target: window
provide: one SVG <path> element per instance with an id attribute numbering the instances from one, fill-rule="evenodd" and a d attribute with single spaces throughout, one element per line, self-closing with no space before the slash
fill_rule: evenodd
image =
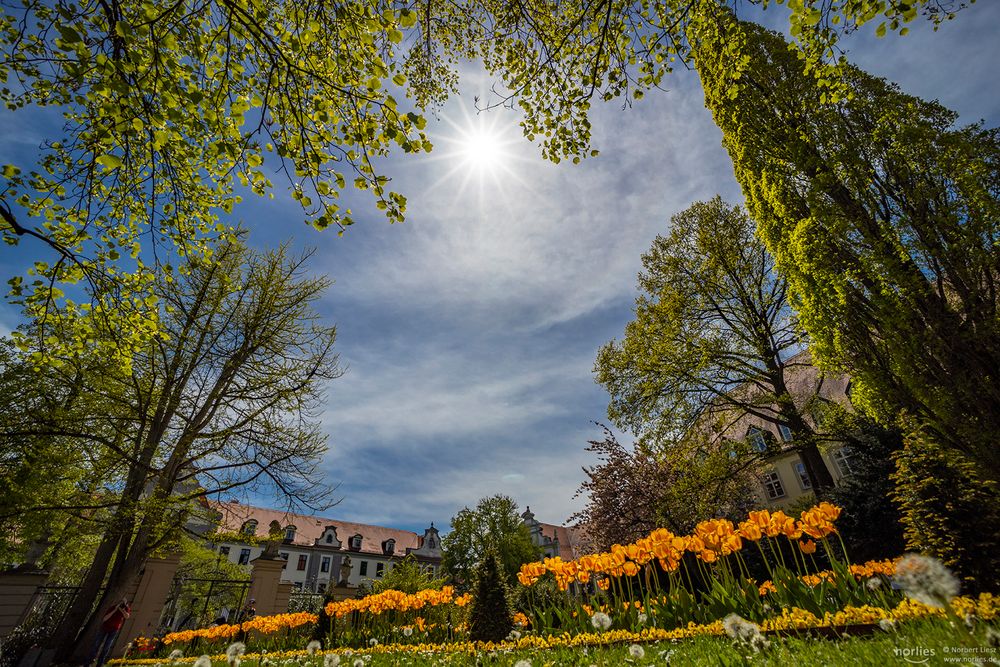
<path id="1" fill-rule="evenodd" d="M 768 499 L 776 499 L 784 496 L 785 492 L 779 476 L 776 471 L 771 471 L 763 476 L 762 480 Z"/>
<path id="2" fill-rule="evenodd" d="M 375 577 L 382 577 L 384 573 L 385 569 L 385 564 L 380 562 L 376 564 L 376 568 Z"/>
<path id="3" fill-rule="evenodd" d="M 251 519 L 247 521 L 242 525 L 240 530 L 241 534 L 249 536 L 255 535 L 258 524 L 256 520 Z"/>
<path id="4" fill-rule="evenodd" d="M 327 556 L 323 556 L 321 560 L 321 564 L 320 569 L 321 572 L 326 573 L 330 571 L 331 561 L 331 557 Z"/>
<path id="5" fill-rule="evenodd" d="M 243 548 L 240 552 L 238 563 L 242 565 L 245 565 L 249 563 L 250 556 L 251 550 L 250 548 Z"/>
<path id="6" fill-rule="evenodd" d="M 747 441 L 751 448 L 758 452 L 765 452 L 767 449 L 767 441 L 763 431 L 756 427 L 750 427 L 747 436 Z"/>
<path id="7" fill-rule="evenodd" d="M 283 571 L 287 566 L 287 562 L 290 555 L 286 552 L 279 552 L 279 557 L 284 561 L 285 561 L 282 567 Z"/>
<path id="8" fill-rule="evenodd" d="M 360 550 L 362 545 L 362 535 L 358 534 L 351 537 L 349 543 L 350 549 L 355 550 Z"/>
<path id="9" fill-rule="evenodd" d="M 430 549 L 434 549 L 437 547 L 437 543 L 434 537 L 430 537 L 428 543 L 429 550 Z"/>
<path id="10" fill-rule="evenodd" d="M 359 569 L 359 573 L 362 577 L 367 575 L 368 566 L 368 562 L 366 561 L 361 561 Z"/>
<path id="11" fill-rule="evenodd" d="M 394 539 L 389 539 L 383 542 L 383 553 L 387 555 L 391 555 L 394 553 L 395 541 Z"/>
<path id="12" fill-rule="evenodd" d="M 857 464 L 856 457 L 851 448 L 845 446 L 833 453 L 833 458 L 842 476 L 850 476 L 856 472 Z"/>
<path id="13" fill-rule="evenodd" d="M 228 558 L 230 551 L 230 547 L 228 546 L 220 546 L 219 551 L 220 557 L 224 557 Z"/>
<path id="14" fill-rule="evenodd" d="M 778 429 L 783 441 L 788 442 L 793 441 L 792 433 L 791 429 L 785 424 L 779 424 Z"/>
<path id="15" fill-rule="evenodd" d="M 800 486 L 802 490 L 807 490 L 811 489 L 811 483 L 805 467 L 802 462 L 796 462 L 793 467 L 798 477 Z"/>
<path id="16" fill-rule="evenodd" d="M 327 544 L 331 544 L 333 541 L 333 534 L 329 532 L 326 536 L 326 540 L 325 540 Z"/>
<path id="17" fill-rule="evenodd" d="M 300 554 L 298 557 L 297 570 L 301 571 L 305 570 L 308 560 L 308 555 L 304 554 Z"/>
<path id="18" fill-rule="evenodd" d="M 294 540 L 296 532 L 296 526 L 290 525 L 285 528 L 284 540 L 289 541 Z"/>

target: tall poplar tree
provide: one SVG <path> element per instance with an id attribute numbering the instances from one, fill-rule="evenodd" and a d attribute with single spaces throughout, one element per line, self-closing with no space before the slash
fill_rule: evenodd
<path id="1" fill-rule="evenodd" d="M 957 114 L 939 104 L 904 94 L 897 86 L 850 66 L 843 75 L 851 97 L 834 102 L 805 71 L 805 67 L 781 36 L 737 19 L 725 9 L 703 19 L 691 48 L 705 91 L 706 104 L 722 131 L 750 212 L 788 287 L 815 356 L 826 366 L 849 372 L 853 379 L 852 402 L 888 422 L 905 412 L 918 419 L 935 439 L 972 457 L 992 479 L 1000 479 L 1000 451 L 995 442 L 1000 426 L 1000 326 L 997 289 L 1000 282 L 1000 134 L 979 124 L 956 129 Z M 739 57 L 724 59 L 722 46 Z"/>

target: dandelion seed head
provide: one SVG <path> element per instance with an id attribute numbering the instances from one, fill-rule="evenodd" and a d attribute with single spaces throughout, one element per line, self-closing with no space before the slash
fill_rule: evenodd
<path id="1" fill-rule="evenodd" d="M 169 653 L 169 657 L 168 655 L 169 660 L 174 661 L 181 659 L 183 656 L 183 652 L 179 649 L 175 649 Z"/>
<path id="2" fill-rule="evenodd" d="M 246 653 L 246 646 L 241 642 L 234 642 L 227 647 L 226 652 L 227 659 L 237 659 Z"/>
<path id="3" fill-rule="evenodd" d="M 196 660 L 193 667 L 211 667 L 212 663 L 211 658 L 207 655 L 201 655 Z"/>
<path id="4" fill-rule="evenodd" d="M 637 619 L 640 624 L 644 624 L 647 622 L 648 616 L 644 613 L 639 613 L 637 617 Z"/>
<path id="5" fill-rule="evenodd" d="M 530 661 L 526 659 L 522 659 L 515 663 L 514 667 L 532 667 L 532 665 Z"/>
<path id="6" fill-rule="evenodd" d="M 895 622 L 891 619 L 885 618 L 880 620 L 878 624 L 880 629 L 887 632 L 895 631 Z"/>
<path id="7" fill-rule="evenodd" d="M 872 577 L 866 581 L 866 587 L 872 591 L 876 590 L 881 587 L 882 583 L 881 579 L 877 577 Z"/>
<path id="8" fill-rule="evenodd" d="M 602 612 L 596 612 L 591 618 L 591 622 L 593 627 L 601 631 L 609 629 L 612 623 L 611 618 L 606 614 Z"/>
<path id="9" fill-rule="evenodd" d="M 722 622 L 724 630 L 728 636 L 741 642 L 748 642 L 755 636 L 760 634 L 759 627 L 743 618 L 737 614 L 731 613 L 724 618 Z"/>
<path id="10" fill-rule="evenodd" d="M 322 647 L 321 643 L 317 640 L 312 640 L 307 644 L 306 649 L 308 656 L 314 656 Z"/>
<path id="11" fill-rule="evenodd" d="M 937 559 L 916 554 L 907 554 L 898 562 L 893 580 L 901 587 L 908 597 L 932 607 L 944 607 L 949 604 L 950 600 L 958 595 L 960 588 L 959 581 L 946 566 Z"/>
<path id="12" fill-rule="evenodd" d="M 340 663 L 340 656 L 333 653 L 328 654 L 324 655 L 324 667 L 339 667 Z"/>
<path id="13" fill-rule="evenodd" d="M 628 652 L 631 657 L 637 659 L 641 659 L 645 656 L 645 652 L 642 646 L 637 644 L 633 644 L 628 647 Z"/>

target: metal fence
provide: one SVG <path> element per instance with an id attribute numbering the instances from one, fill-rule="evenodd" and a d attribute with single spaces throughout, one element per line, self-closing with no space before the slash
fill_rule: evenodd
<path id="1" fill-rule="evenodd" d="M 292 613 L 299 612 L 305 612 L 318 613 L 322 607 L 325 599 L 324 594 L 305 590 L 294 590 L 290 593 L 288 607 L 288 612 Z"/>
<path id="2" fill-rule="evenodd" d="M 19 625 L 7 636 L 0 641 L 0 667 L 13 667 L 19 664 L 33 664 L 32 655 L 37 653 L 42 642 L 49 638 L 68 612 L 80 589 L 79 586 L 46 585 L 39 587 L 34 601 Z M 96 605 L 101 596 L 100 591 L 92 604 Z"/>

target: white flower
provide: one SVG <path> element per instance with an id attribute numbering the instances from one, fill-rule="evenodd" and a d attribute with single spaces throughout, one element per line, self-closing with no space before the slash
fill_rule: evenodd
<path id="1" fill-rule="evenodd" d="M 645 656 L 645 652 L 642 646 L 636 644 L 632 644 L 628 649 L 630 656 L 636 659 L 641 659 Z"/>
<path id="2" fill-rule="evenodd" d="M 353 666 L 354 667 L 364 667 L 365 665 L 365 661 L 359 658 L 354 661 Z"/>
<path id="3" fill-rule="evenodd" d="M 530 661 L 526 659 L 522 659 L 515 663 L 514 667 L 532 667 L 532 665 Z"/>
<path id="4" fill-rule="evenodd" d="M 958 595 L 960 588 L 960 583 L 947 567 L 936 559 L 915 554 L 907 554 L 898 562 L 893 580 L 901 587 L 908 597 L 933 607 L 944 607 L 949 604 L 950 600 Z"/>
<path id="5" fill-rule="evenodd" d="M 333 653 L 329 653 L 324 656 L 324 667 L 338 667 L 340 664 L 340 656 Z"/>
<path id="6" fill-rule="evenodd" d="M 639 624 L 644 624 L 646 623 L 648 618 L 646 614 L 644 613 L 639 613 L 637 617 Z"/>
<path id="7" fill-rule="evenodd" d="M 238 658 L 245 654 L 246 650 L 245 644 L 239 642 L 235 642 L 227 647 L 226 653 L 227 659 Z"/>
<path id="8" fill-rule="evenodd" d="M 517 641 L 522 637 L 521 632 L 520 632 L 516 630 L 512 630 L 508 635 L 508 639 L 512 641 Z"/>
<path id="9" fill-rule="evenodd" d="M 370 646 L 374 646 L 378 644 L 378 640 L 375 638 L 371 638 L 368 643 L 369 643 Z"/>
<path id="10" fill-rule="evenodd" d="M 895 631 L 895 622 L 891 619 L 885 618 L 880 620 L 878 624 L 881 629 L 886 632 Z"/>
<path id="11" fill-rule="evenodd" d="M 872 577 L 866 581 L 866 586 L 869 590 L 873 591 L 881 587 L 882 583 L 881 579 L 877 577 Z"/>
<path id="12" fill-rule="evenodd" d="M 603 631 L 609 629 L 612 623 L 611 619 L 608 615 L 602 612 L 596 612 L 591 618 L 591 622 L 594 628 Z"/>
<path id="13" fill-rule="evenodd" d="M 306 650 L 309 656 L 315 656 L 316 652 L 322 649 L 321 641 L 316 640 L 312 640 L 306 645 Z"/>
<path id="14" fill-rule="evenodd" d="M 404 636 L 408 637 L 412 636 L 413 632 L 413 628 L 408 626 L 403 628 L 403 632 Z"/>
<path id="15" fill-rule="evenodd" d="M 175 649 L 171 651 L 168 657 L 169 660 L 174 661 L 181 659 L 183 656 L 183 652 L 179 649 Z"/>
<path id="16" fill-rule="evenodd" d="M 658 653 L 660 657 L 664 662 L 668 664 L 674 653 L 674 650 L 663 650 Z"/>
<path id="17" fill-rule="evenodd" d="M 724 618 L 722 622 L 727 635 L 739 642 L 747 645 L 755 652 L 759 652 L 769 648 L 770 642 L 761 634 L 759 626 L 745 619 L 734 613 L 731 613 Z"/>
<path id="18" fill-rule="evenodd" d="M 201 655 L 194 663 L 193 667 L 211 667 L 212 663 L 211 658 L 207 655 Z"/>
<path id="19" fill-rule="evenodd" d="M 740 641 L 747 642 L 756 634 L 759 634 L 759 628 L 754 624 L 748 621 L 735 613 L 731 613 L 722 620 L 724 630 L 729 637 Z"/>

